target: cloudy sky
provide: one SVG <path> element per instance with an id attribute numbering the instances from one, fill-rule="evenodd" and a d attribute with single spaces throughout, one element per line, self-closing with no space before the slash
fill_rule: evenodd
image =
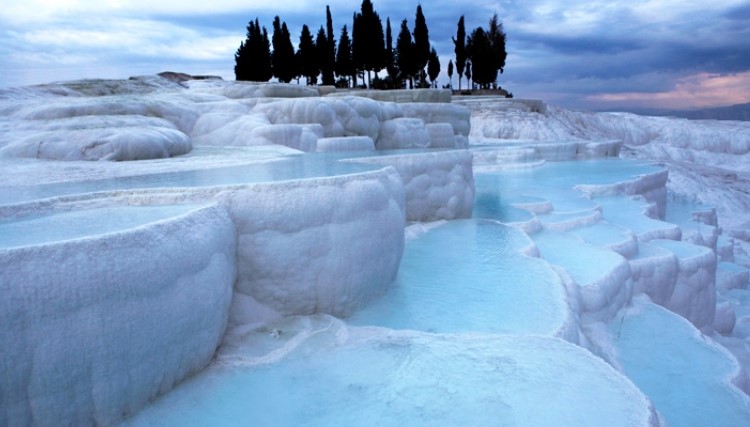
<path id="1" fill-rule="evenodd" d="M 464 2 L 453 0 L 423 0 L 423 6 L 432 42 L 440 55 L 444 70 L 453 55 L 452 39 L 459 16 L 465 15 L 467 30 L 486 23 L 497 12 L 508 36 L 506 70 L 498 82 L 517 97 L 540 98 L 557 105 L 594 110 L 653 108 L 676 109 L 710 107 L 750 102 L 750 0 L 632 0 L 628 1 L 610 0 L 513 0 Z M 169 70 L 233 78 L 234 52 L 244 38 L 247 21 L 256 18 L 270 30 L 274 15 L 287 22 L 296 44 L 302 23 L 314 29 L 325 23 L 325 5 L 330 4 L 337 33 L 345 23 L 351 29 L 352 14 L 359 8 L 361 1 L 208 0 L 6 0 L 0 8 L 0 87 L 15 86 L 83 78 L 120 78 Z M 385 25 L 385 18 L 390 16 L 395 36 L 402 19 L 407 18 L 411 29 L 418 0 L 372 0 Z M 439 83 L 448 82 L 444 71 Z"/>

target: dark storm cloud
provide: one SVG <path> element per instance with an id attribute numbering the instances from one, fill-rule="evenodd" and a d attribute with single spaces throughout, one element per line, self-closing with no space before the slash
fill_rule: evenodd
<path id="1" fill-rule="evenodd" d="M 596 54 L 607 55 L 640 50 L 644 48 L 644 43 L 638 40 L 619 38 L 594 34 L 574 37 L 562 35 L 557 35 L 551 36 L 546 34 L 524 33 L 516 33 L 513 38 L 519 45 L 534 49 L 534 48 L 545 49 L 560 55 L 569 56 L 573 56 L 589 54 Z"/>

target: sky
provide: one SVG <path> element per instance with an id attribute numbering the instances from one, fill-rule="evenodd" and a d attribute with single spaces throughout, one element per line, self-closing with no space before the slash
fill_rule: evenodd
<path id="1" fill-rule="evenodd" d="M 508 59 L 497 83 L 518 98 L 534 98 L 565 107 L 592 110 L 688 109 L 715 107 L 750 102 L 750 0 L 624 0 L 521 0 L 489 1 L 423 0 L 422 5 L 432 43 L 440 56 L 443 72 L 437 82 L 447 84 L 447 62 L 454 58 L 452 38 L 459 18 L 464 14 L 468 33 L 477 26 L 485 27 L 494 13 L 498 14 L 507 35 Z M 352 16 L 362 1 L 175 0 L 6 0 L 0 8 L 0 88 L 87 78 L 123 78 L 166 71 L 216 75 L 233 80 L 234 53 L 245 36 L 247 22 L 256 18 L 271 31 L 272 18 L 277 15 L 288 24 L 295 45 L 303 23 L 315 30 L 325 23 L 325 5 L 330 5 L 337 39 L 343 24 L 351 30 Z M 390 18 L 395 41 L 401 20 L 407 19 L 412 30 L 418 0 L 372 0 L 384 24 Z"/>

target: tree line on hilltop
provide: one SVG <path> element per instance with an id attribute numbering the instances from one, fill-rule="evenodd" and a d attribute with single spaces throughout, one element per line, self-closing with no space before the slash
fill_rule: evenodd
<path id="1" fill-rule="evenodd" d="M 402 20 L 394 45 L 390 18 L 386 19 L 385 30 L 379 16 L 370 0 L 363 0 L 359 12 L 354 12 L 351 30 L 344 24 L 337 41 L 335 37 L 330 7 L 326 5 L 326 27 L 321 25 L 315 36 L 307 25 L 303 25 L 296 51 L 286 23 L 276 16 L 273 22 L 271 39 L 265 26 L 261 26 L 257 18 L 248 24 L 246 38 L 235 53 L 235 80 L 265 82 L 275 77 L 278 81 L 286 83 L 304 78 L 307 85 L 323 84 L 341 87 L 364 87 L 366 75 L 367 87 L 383 89 L 425 87 L 437 87 L 437 78 L 442 68 L 435 48 L 430 45 L 428 28 L 421 5 L 417 5 L 413 33 L 409 28 L 407 19 Z M 489 21 L 488 29 L 477 27 L 467 36 L 463 15 L 458 21 L 456 34 L 453 39 L 455 58 L 449 61 L 447 73 L 452 82 L 455 69 L 461 91 L 462 78 L 466 77 L 468 87 L 495 88 L 498 73 L 503 73 L 507 54 L 505 48 L 506 36 L 496 14 Z M 382 78 L 377 73 L 386 69 L 386 76 Z M 358 79 L 363 82 L 358 86 Z"/>

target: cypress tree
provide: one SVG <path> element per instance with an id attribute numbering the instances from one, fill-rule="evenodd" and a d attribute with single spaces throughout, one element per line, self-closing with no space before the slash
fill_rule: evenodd
<path id="1" fill-rule="evenodd" d="M 386 69 L 391 80 L 396 84 L 398 79 L 398 69 L 395 62 L 395 56 L 393 48 L 392 31 L 389 17 L 387 18 L 386 33 Z"/>
<path id="2" fill-rule="evenodd" d="M 246 40 L 242 42 L 235 55 L 236 66 L 235 67 L 235 75 L 237 80 L 262 81 L 268 81 L 272 77 L 270 45 L 267 30 L 263 26 L 262 31 L 257 18 L 254 23 L 251 20 L 247 27 L 247 35 Z"/>
<path id="3" fill-rule="evenodd" d="M 235 72 L 236 80 L 241 81 L 247 81 L 251 79 L 250 74 L 253 62 L 251 48 L 254 42 L 255 32 L 255 22 L 249 21 L 247 28 L 246 39 L 242 41 L 238 49 L 235 54 Z"/>
<path id="4" fill-rule="evenodd" d="M 496 61 L 493 57 L 493 53 L 490 41 L 484 29 L 478 26 L 471 34 L 468 52 L 471 62 L 474 83 L 478 84 L 483 88 L 488 88 L 497 76 L 497 70 L 495 67 Z"/>
<path id="5" fill-rule="evenodd" d="M 346 24 L 344 25 L 339 39 L 339 45 L 337 51 L 335 71 L 338 76 L 344 76 L 349 77 L 355 74 L 356 72 L 352 59 L 351 52 L 351 41 L 349 37 Z"/>
<path id="6" fill-rule="evenodd" d="M 441 66 L 436 50 L 433 47 L 430 52 L 430 56 L 428 62 L 428 73 L 430 80 L 432 86 L 436 87 L 436 80 L 440 72 Z"/>
<path id="7" fill-rule="evenodd" d="M 489 23 L 489 28 L 487 34 L 490 44 L 493 72 L 491 79 L 493 83 L 497 81 L 497 72 L 503 73 L 507 54 L 505 46 L 506 40 L 506 35 L 503 29 L 502 23 L 499 23 L 497 14 L 494 14 Z"/>
<path id="8" fill-rule="evenodd" d="M 408 79 L 410 84 L 410 88 L 413 88 L 413 77 L 416 70 L 416 64 L 414 52 L 414 45 L 412 41 L 412 37 L 407 24 L 407 20 L 405 18 L 402 22 L 400 31 L 397 39 L 396 50 L 396 64 L 399 70 L 400 78 Z"/>
<path id="9" fill-rule="evenodd" d="M 262 35 L 260 46 L 258 47 L 259 52 L 258 59 L 259 57 L 257 81 L 266 82 L 272 78 L 271 57 L 271 47 L 267 30 L 263 26 Z M 256 18 L 256 30 L 259 28 Z"/>
<path id="10" fill-rule="evenodd" d="M 361 14 L 355 12 L 353 16 L 352 38 L 351 49 L 351 54 L 353 67 L 352 82 L 352 87 L 357 87 L 357 75 L 359 72 L 364 70 L 362 63 L 363 60 L 362 55 L 363 48 L 359 46 L 364 42 L 360 41 L 365 37 L 364 27 L 363 29 Z M 357 46 L 355 49 L 355 43 Z"/>
<path id="11" fill-rule="evenodd" d="M 416 73 L 419 74 L 421 86 L 426 86 L 424 69 L 430 58 L 430 51 L 429 34 L 424 15 L 423 15 L 421 4 L 417 6 L 414 31 L 414 49 Z"/>
<path id="12" fill-rule="evenodd" d="M 307 25 L 303 25 L 301 32 L 298 53 L 298 61 L 300 74 L 306 78 L 306 84 L 311 85 L 317 83 L 317 76 L 319 71 L 319 67 L 315 60 L 317 56 L 314 41 Z"/>
<path id="13" fill-rule="evenodd" d="M 282 50 L 281 43 L 282 34 L 280 17 L 278 15 L 274 17 L 272 27 L 273 31 L 271 40 L 273 49 L 271 56 L 272 73 L 279 81 L 283 81 L 279 74 L 282 73 L 285 64 L 281 55 Z"/>
<path id="14" fill-rule="evenodd" d="M 273 75 L 281 82 L 288 83 L 296 76 L 295 64 L 295 55 L 289 32 L 285 22 L 282 24 L 279 17 L 276 16 L 273 23 L 273 32 L 272 39 L 273 51 L 271 55 L 271 62 Z"/>
<path id="15" fill-rule="evenodd" d="M 325 60 L 325 65 L 322 71 L 323 85 L 332 85 L 335 83 L 334 76 L 336 57 L 336 42 L 334 36 L 334 32 L 330 7 L 326 5 L 326 42 L 328 49 Z"/>
<path id="16" fill-rule="evenodd" d="M 246 45 L 246 41 L 242 41 L 240 45 L 235 54 L 235 65 L 234 69 L 235 73 L 235 77 L 237 81 L 241 81 L 248 80 L 247 74 L 247 70 L 249 69 L 247 49 Z"/>
<path id="17" fill-rule="evenodd" d="M 321 26 L 317 34 L 315 43 L 316 59 L 321 75 L 322 84 L 327 85 L 332 85 L 335 83 L 334 78 L 334 63 L 330 61 L 330 49 L 328 43 L 328 38 L 326 32 L 322 26 Z"/>
<path id="18" fill-rule="evenodd" d="M 286 77 L 288 77 L 290 81 L 300 75 L 299 66 L 295 52 L 294 47 L 291 40 L 291 35 L 285 22 L 282 22 L 282 31 L 283 47 L 286 51 L 288 69 Z"/>
<path id="19" fill-rule="evenodd" d="M 453 38 L 454 50 L 456 57 L 456 61 L 455 63 L 459 81 L 459 92 L 461 89 L 461 77 L 464 72 L 467 60 L 466 43 L 466 36 L 464 20 L 464 16 L 462 15 L 459 20 L 457 26 L 457 33 L 455 38 Z"/>
<path id="20" fill-rule="evenodd" d="M 371 80 L 371 71 L 377 72 L 385 67 L 385 45 L 384 34 L 381 21 L 370 0 L 363 0 L 361 7 L 361 13 L 355 14 L 352 47 L 354 63 L 358 70 L 367 71 L 369 84 Z"/>
<path id="21" fill-rule="evenodd" d="M 447 73 L 449 77 L 449 86 L 452 90 L 452 77 L 454 72 L 454 68 L 453 61 L 451 60 L 449 60 L 447 71 Z"/>

